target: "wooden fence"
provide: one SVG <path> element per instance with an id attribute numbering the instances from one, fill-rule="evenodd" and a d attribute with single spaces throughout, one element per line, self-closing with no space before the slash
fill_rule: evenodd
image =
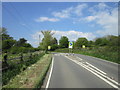
<path id="1" fill-rule="evenodd" d="M 25 62 L 31 60 L 40 54 L 42 52 L 33 52 L 35 53 L 31 53 L 29 54 L 24 56 L 22 53 L 17 57 L 13 58 L 8 58 L 8 55 L 6 53 L 3 57 L 3 61 L 1 62 L 0 63 L 2 63 L 2 69 L 0 69 L 1 70 L 3 71 L 9 68 L 10 65 L 9 64 L 10 61 L 13 61 L 13 62 L 13 63 L 18 64 L 23 63 L 21 62 Z M 15 63 L 14 60 L 15 60 L 16 60 Z"/>

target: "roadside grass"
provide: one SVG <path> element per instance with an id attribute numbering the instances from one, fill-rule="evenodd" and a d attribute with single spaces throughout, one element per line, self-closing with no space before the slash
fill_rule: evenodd
<path id="1" fill-rule="evenodd" d="M 78 49 L 73 49 L 73 53 L 86 55 L 95 57 L 100 58 L 104 60 L 110 61 L 113 62 L 120 64 L 120 61 L 118 59 L 118 52 L 120 47 L 97 47 L 95 48 Z M 65 49 L 58 49 L 54 51 L 57 52 L 69 53 L 69 49 L 67 48 L 63 48 Z"/>
<path id="2" fill-rule="evenodd" d="M 40 59 L 44 54 L 45 53 L 40 53 L 39 55 L 32 58 L 28 61 L 22 61 L 22 62 L 18 64 L 15 62 L 20 62 L 20 60 L 18 60 L 8 61 L 9 67 L 9 68 L 3 71 L 2 72 L 2 84 L 3 86 L 8 84 L 11 79 L 12 79 L 17 75 L 26 69 L 26 68 L 35 63 L 39 60 L 40 60 Z"/>
<path id="3" fill-rule="evenodd" d="M 47 54 L 45 55 L 38 61 L 34 64 L 33 64 L 30 66 L 25 70 L 18 75 L 14 78 L 11 80 L 10 81 L 7 85 L 3 86 L 3 88 L 36 88 L 41 87 L 43 80 L 45 77 L 47 71 L 50 65 L 52 57 L 51 54 Z"/>

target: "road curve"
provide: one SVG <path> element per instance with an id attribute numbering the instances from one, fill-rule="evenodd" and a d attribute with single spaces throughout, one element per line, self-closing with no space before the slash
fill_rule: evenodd
<path id="1" fill-rule="evenodd" d="M 52 76 L 51 74 L 50 82 L 48 88 L 113 88 L 113 87 L 104 81 L 93 74 L 84 68 L 78 65 L 65 57 L 61 55 L 57 54 L 58 55 L 54 55 L 54 60 L 53 65 Z"/>

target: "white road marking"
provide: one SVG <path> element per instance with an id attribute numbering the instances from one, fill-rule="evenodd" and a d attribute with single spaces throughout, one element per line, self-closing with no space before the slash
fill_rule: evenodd
<path id="1" fill-rule="evenodd" d="M 104 80 L 104 81 L 113 87 L 115 88 L 118 88 L 118 86 L 114 85 L 117 84 L 117 85 L 120 85 L 118 84 L 119 83 L 100 73 L 101 71 L 104 72 L 101 70 L 99 68 L 100 72 L 99 72 L 95 70 L 94 69 L 86 65 L 84 63 L 78 62 L 78 61 L 74 60 L 66 56 L 64 56 L 72 61 L 75 63 L 83 67 L 83 68 L 87 69 L 89 71 L 101 79 Z M 87 62 L 87 64 L 91 65 Z M 92 67 L 95 67 L 92 65 Z M 112 84 L 115 83 L 115 84 Z M 107 80 L 107 79 L 109 79 Z M 110 81 L 112 81 L 110 82 Z M 85 62 L 86 63 L 86 62 Z M 113 82 L 113 83 L 112 82 Z"/>
<path id="2" fill-rule="evenodd" d="M 106 73 L 96 67 L 91 64 L 87 62 L 86 62 L 88 65 L 94 68 L 100 72 L 106 75 Z"/>
<path id="3" fill-rule="evenodd" d="M 53 56 L 51 67 L 50 73 L 48 79 L 46 86 L 46 90 L 48 89 L 51 77 L 53 69 L 54 58 Z"/>
<path id="4" fill-rule="evenodd" d="M 107 76 L 103 74 L 102 73 L 97 71 L 90 67 L 86 65 L 82 64 L 83 65 L 87 67 L 89 69 L 95 72 L 103 77 L 116 84 L 119 85 L 118 82 L 117 82 L 113 80 Z M 80 63 L 79 62 L 79 64 L 80 64 Z"/>
<path id="5" fill-rule="evenodd" d="M 119 87 L 115 85 L 101 76 L 91 70 L 84 66 L 83 67 L 98 77 L 103 80 L 110 85 L 115 88 L 117 88 Z"/>
<path id="6" fill-rule="evenodd" d="M 82 58 L 78 57 L 77 56 L 78 59 L 83 60 Z"/>

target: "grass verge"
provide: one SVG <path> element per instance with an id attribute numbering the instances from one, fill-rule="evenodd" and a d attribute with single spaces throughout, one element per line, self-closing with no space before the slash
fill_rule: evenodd
<path id="1" fill-rule="evenodd" d="M 13 79 L 11 80 L 10 81 L 7 85 L 3 86 L 3 88 L 35 88 L 40 87 L 40 86 L 42 83 L 46 73 L 49 67 L 51 62 L 51 57 L 53 57 L 49 54 L 44 55 L 39 61 L 38 61 L 34 64 L 33 64 L 26 69 L 26 70 L 22 72 Z"/>
<path id="2" fill-rule="evenodd" d="M 18 64 L 14 63 L 17 61 L 15 60 L 14 62 L 8 61 L 9 67 L 8 69 L 2 71 L 2 84 L 3 86 L 8 84 L 10 80 L 14 78 L 15 76 L 19 74 L 23 71 L 28 67 L 35 63 L 39 60 L 40 60 L 40 58 L 45 54 L 43 53 L 40 54 L 32 58 L 28 61 L 22 61 L 22 62 Z M 19 59 L 19 61 L 20 61 L 20 60 Z M 3 64 L 2 65 L 3 67 Z"/>

